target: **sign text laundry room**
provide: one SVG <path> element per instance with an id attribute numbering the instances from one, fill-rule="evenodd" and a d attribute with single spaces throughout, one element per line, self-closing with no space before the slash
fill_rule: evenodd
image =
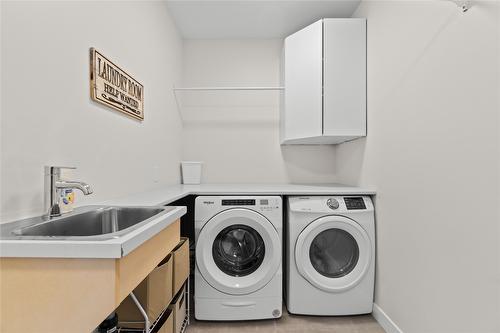
<path id="1" fill-rule="evenodd" d="M 122 112 L 137 119 L 144 120 L 144 90 L 143 85 L 129 75 L 123 70 L 108 59 L 94 48 L 90 48 L 90 82 L 91 98 L 96 101 Z"/>

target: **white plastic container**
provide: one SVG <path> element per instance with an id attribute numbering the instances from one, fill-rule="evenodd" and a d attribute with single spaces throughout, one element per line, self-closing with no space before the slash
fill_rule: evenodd
<path id="1" fill-rule="evenodd" d="M 182 176 L 183 184 L 200 184 L 201 182 L 201 175 L 203 162 L 189 161 L 183 161 L 181 162 L 182 170 Z"/>

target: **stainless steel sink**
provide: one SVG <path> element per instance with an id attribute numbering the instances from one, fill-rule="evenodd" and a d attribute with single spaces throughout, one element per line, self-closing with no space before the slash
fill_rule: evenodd
<path id="1" fill-rule="evenodd" d="M 145 224 L 155 218 L 165 214 L 173 208 L 169 207 L 128 207 L 106 206 L 89 206 L 79 208 L 75 212 L 45 221 L 40 217 L 1 225 L 0 234 L 2 239 L 79 239 L 85 240 L 92 239 L 104 239 L 117 238 Z"/>

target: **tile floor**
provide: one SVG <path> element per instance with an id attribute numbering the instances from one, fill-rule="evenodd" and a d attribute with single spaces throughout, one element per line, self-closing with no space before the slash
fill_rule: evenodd
<path id="1" fill-rule="evenodd" d="M 354 316 L 344 317 L 322 317 L 300 316 L 288 314 L 285 309 L 282 317 L 278 320 L 246 321 L 248 322 L 204 322 L 194 320 L 194 316 L 192 316 L 191 325 L 187 328 L 186 333 L 227 333 L 231 332 L 242 333 L 256 332 L 261 333 L 287 333 L 285 332 L 295 333 L 303 332 L 312 333 L 386 333 L 371 315 Z"/>

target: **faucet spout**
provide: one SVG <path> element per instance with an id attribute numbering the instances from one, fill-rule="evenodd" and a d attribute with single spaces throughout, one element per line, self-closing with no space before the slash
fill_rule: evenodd
<path id="1" fill-rule="evenodd" d="M 65 180 L 61 178 L 61 169 L 74 169 L 74 167 L 45 166 L 45 198 L 46 218 L 49 219 L 53 217 L 61 216 L 62 213 L 59 204 L 60 197 L 62 189 L 79 189 L 84 195 L 88 195 L 94 193 L 90 185 L 84 182 Z"/>
<path id="2" fill-rule="evenodd" d="M 67 188 L 77 189 L 81 191 L 84 195 L 88 195 L 93 193 L 93 191 L 92 187 L 88 184 L 84 182 L 74 181 L 70 181 L 60 180 L 55 183 L 56 188 L 61 189 L 69 189 Z"/>

